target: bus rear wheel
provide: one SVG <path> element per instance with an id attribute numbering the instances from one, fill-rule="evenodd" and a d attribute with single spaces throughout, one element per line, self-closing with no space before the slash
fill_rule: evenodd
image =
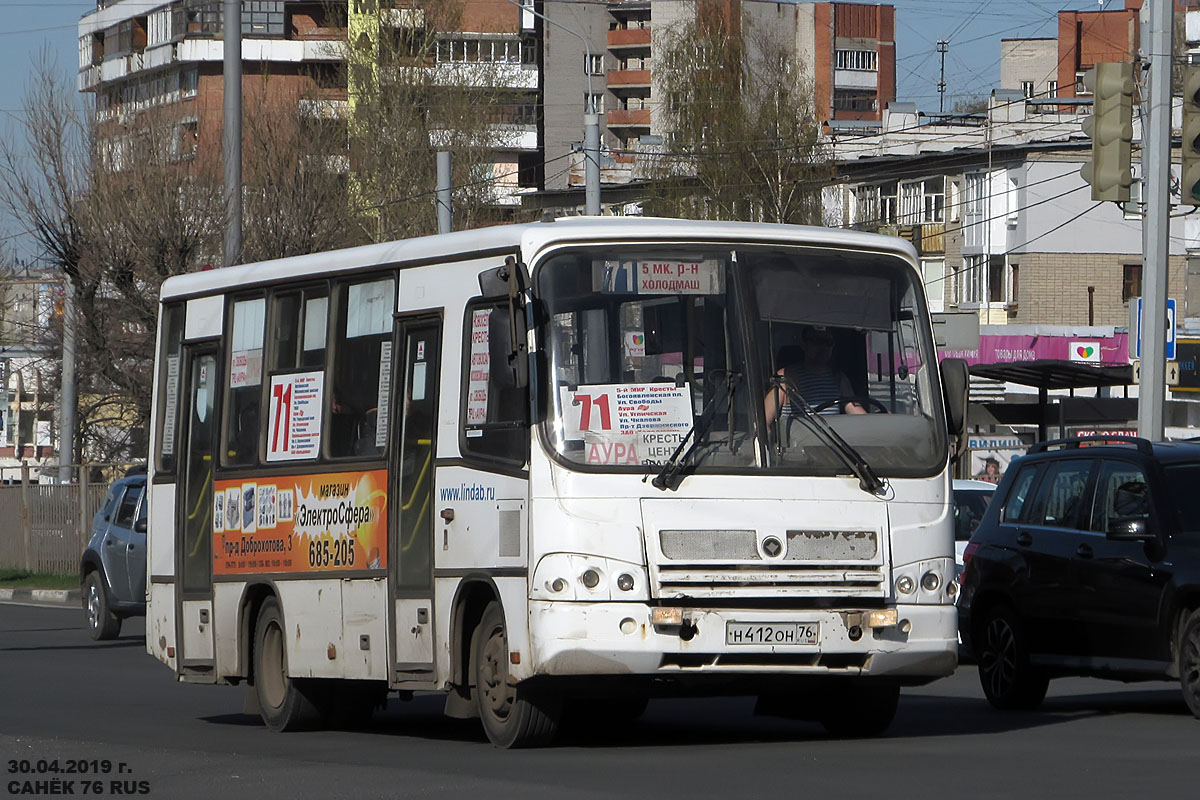
<path id="1" fill-rule="evenodd" d="M 510 681 L 508 644 L 501 605 L 495 602 L 488 605 L 472 638 L 472 665 L 476 700 L 481 720 L 487 737 L 495 746 L 506 749 L 544 746 L 552 741 L 557 731 L 562 707 L 561 696 L 545 687 L 530 685 L 529 681 L 515 684 Z"/>
<path id="2" fill-rule="evenodd" d="M 284 624 L 278 601 L 270 597 L 262 605 L 256 622 L 253 653 L 255 689 L 263 722 L 269 729 L 280 732 L 318 727 L 324 716 L 324 698 L 329 692 L 317 681 L 291 678 L 288 673 Z"/>

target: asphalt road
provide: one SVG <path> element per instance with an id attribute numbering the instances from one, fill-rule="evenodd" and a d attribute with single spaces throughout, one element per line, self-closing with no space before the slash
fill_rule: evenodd
<path id="1" fill-rule="evenodd" d="M 815 724 L 754 717 L 750 699 L 656 700 L 640 720 L 617 732 L 573 731 L 554 749 L 504 752 L 490 747 L 475 722 L 444 719 L 439 697 L 420 697 L 409 703 L 392 701 L 367 731 L 273 734 L 242 712 L 243 688 L 176 685 L 170 672 L 144 653 L 141 620 L 128 621 L 121 640 L 94 644 L 85 635 L 79 609 L 0 605 L 0 798 L 54 790 L 53 778 L 71 783 L 72 794 L 140 793 L 151 797 L 214 800 L 277 798 L 563 798 L 850 797 L 944 797 L 985 798 L 1194 796 L 1200 723 L 1189 715 L 1173 683 L 1126 685 L 1090 680 L 1053 682 L 1047 703 L 1039 712 L 1002 714 L 991 710 L 981 696 L 974 667 L 961 667 L 954 677 L 904 693 L 898 718 L 885 738 L 857 741 L 832 740 Z M 112 772 L 98 775 L 20 774 L 20 762 L 54 761 L 66 769 L 67 760 L 109 760 Z"/>

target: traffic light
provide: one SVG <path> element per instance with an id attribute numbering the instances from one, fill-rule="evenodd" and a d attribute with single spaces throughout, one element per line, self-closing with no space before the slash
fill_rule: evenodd
<path id="1" fill-rule="evenodd" d="M 1085 74 L 1084 84 L 1093 93 L 1093 114 L 1083 121 L 1083 130 L 1092 140 L 1091 160 L 1079 172 L 1092 187 L 1092 200 L 1125 202 L 1129 200 L 1132 181 L 1131 161 L 1132 129 L 1132 112 L 1134 87 L 1132 62 L 1099 63 Z"/>
<path id="2" fill-rule="evenodd" d="M 1187 65 L 1184 70 L 1182 136 L 1181 151 L 1181 203 L 1186 204 L 1200 204 L 1200 65 Z"/>

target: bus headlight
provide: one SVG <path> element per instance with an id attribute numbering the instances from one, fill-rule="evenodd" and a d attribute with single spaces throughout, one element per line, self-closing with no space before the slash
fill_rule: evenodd
<path id="1" fill-rule="evenodd" d="M 953 582 L 955 571 L 955 561 L 950 558 L 936 558 L 896 566 L 893 574 L 895 597 L 902 602 L 922 604 L 953 604 L 956 593 L 948 588 L 948 584 Z"/>
<path id="2" fill-rule="evenodd" d="M 561 601 L 601 601 L 614 600 L 629 601 L 648 600 L 646 569 L 640 565 L 629 562 L 589 555 L 566 553 L 550 553 L 538 559 L 530 585 L 530 598 Z"/>

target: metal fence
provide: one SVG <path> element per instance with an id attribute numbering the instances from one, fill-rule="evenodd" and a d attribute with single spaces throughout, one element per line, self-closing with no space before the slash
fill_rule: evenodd
<path id="1" fill-rule="evenodd" d="M 102 504 L 107 490 L 107 483 L 91 483 L 86 477 L 95 471 L 90 466 L 77 470 L 84 479 L 76 484 L 39 484 L 29 481 L 28 470 L 24 470 L 22 483 L 0 486 L 0 568 L 23 569 L 32 572 L 69 575 L 77 573 L 81 554 L 90 537 L 92 520 Z"/>

